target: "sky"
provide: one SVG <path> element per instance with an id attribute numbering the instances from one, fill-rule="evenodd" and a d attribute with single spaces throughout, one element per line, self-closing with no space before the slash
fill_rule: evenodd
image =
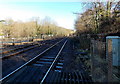
<path id="1" fill-rule="evenodd" d="M 89 2 L 96 1 L 100 1 L 100 0 L 4 0 L 0 0 L 0 20 L 3 20 L 7 18 L 11 18 L 16 21 L 19 20 L 24 21 L 28 21 L 32 18 L 35 17 L 39 17 L 41 19 L 45 18 L 47 16 L 51 18 L 52 20 L 57 21 L 55 22 L 59 25 L 58 26 L 70 29 L 74 29 L 74 23 L 77 16 L 76 14 L 73 14 L 73 12 L 81 13 L 85 10 L 84 8 L 84 4 L 83 6 L 82 2 Z M 109 1 L 107 0 L 101 0 L 102 1 Z"/>
<path id="2" fill-rule="evenodd" d="M 31 1 L 32 0 L 26 1 L 27 2 L 21 0 L 21 1 L 16 0 L 15 2 L 15 0 L 9 1 L 11 0 L 6 1 L 8 0 L 4 0 L 0 1 L 0 20 L 6 19 L 7 18 L 11 18 L 16 21 L 19 20 L 24 21 L 28 21 L 31 19 L 29 18 L 35 17 L 39 17 L 41 19 L 45 18 L 47 16 L 51 18 L 53 20 L 58 24 L 58 26 L 70 29 L 74 29 L 74 22 L 76 18 L 76 15 L 72 13 L 75 12 L 82 12 L 82 6 L 80 2 L 53 2 L 49 2 Z"/>

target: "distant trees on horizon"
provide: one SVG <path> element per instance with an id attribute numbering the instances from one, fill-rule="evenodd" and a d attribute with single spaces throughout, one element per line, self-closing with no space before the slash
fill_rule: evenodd
<path id="1" fill-rule="evenodd" d="M 62 27 L 57 26 L 57 23 L 54 21 L 50 19 L 52 18 L 46 17 L 42 20 L 39 19 L 39 17 L 35 17 L 30 20 L 31 21 L 25 22 L 19 21 L 15 21 L 9 18 L 4 21 L 5 22 L 0 22 L 0 36 L 4 36 L 9 38 L 13 38 L 26 37 L 33 37 L 43 35 L 47 35 L 60 36 L 64 36 L 70 34 L 72 30 L 67 29 Z"/>

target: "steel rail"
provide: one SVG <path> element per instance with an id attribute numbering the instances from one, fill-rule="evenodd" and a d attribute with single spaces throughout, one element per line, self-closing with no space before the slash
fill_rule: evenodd
<path id="1" fill-rule="evenodd" d="M 6 51 L 5 52 L 1 53 L 0 54 L 2 54 L 6 52 L 6 53 L 10 53 L 12 51 L 16 51 L 18 52 L 13 53 L 0 57 L 0 59 L 8 58 L 9 57 L 17 55 L 24 52 L 35 48 L 41 46 L 39 45 L 26 45 L 28 46 L 24 46 L 22 47 L 16 48 Z M 24 48 L 25 48 L 25 49 L 24 50 Z M 17 50 L 18 50 L 19 51 L 17 51 Z"/>
<path id="2" fill-rule="evenodd" d="M 52 68 L 58 57 L 62 51 L 64 47 L 67 42 L 67 40 L 66 40 L 58 53 L 56 57 L 47 71 L 40 83 L 41 84 L 43 83 L 48 74 Z"/>
<path id="3" fill-rule="evenodd" d="M 9 54 L 2 57 L 0 57 L 0 59 L 8 58 L 9 57 L 17 55 L 26 51 L 33 49 L 40 46 L 38 46 L 37 44 L 37 46 L 33 46 L 25 49 L 18 49 L 20 50 L 14 53 Z M 15 49 L 15 51 L 16 51 L 16 50 Z"/>
<path id="4" fill-rule="evenodd" d="M 28 46 L 24 45 L 26 46 L 21 46 L 17 48 L 15 48 L 8 50 L 1 52 L 0 53 L 0 54 L 4 54 L 5 52 L 5 54 L 11 52 L 11 51 L 15 51 L 21 49 L 32 46 L 34 45 L 26 45 Z"/>
<path id="5" fill-rule="evenodd" d="M 17 72 L 28 64 L 43 54 L 52 48 L 59 43 L 65 39 L 63 39 L 61 40 L 50 47 L 46 49 L 42 52 L 27 62 L 19 67 L 19 68 L 16 69 L 7 75 L 0 79 L 0 83 L 1 82 L 13 74 Z"/>

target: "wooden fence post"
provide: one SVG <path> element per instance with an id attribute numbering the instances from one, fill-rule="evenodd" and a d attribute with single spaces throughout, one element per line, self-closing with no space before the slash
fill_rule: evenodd
<path id="1" fill-rule="evenodd" d="M 113 65 L 112 62 L 113 64 L 112 57 L 112 39 L 107 38 L 107 45 L 106 43 L 107 47 L 107 50 L 106 48 L 107 51 L 106 50 L 107 53 L 107 57 L 108 69 L 108 82 L 112 82 L 112 73 L 113 75 L 112 71 L 113 67 L 111 66 Z"/>

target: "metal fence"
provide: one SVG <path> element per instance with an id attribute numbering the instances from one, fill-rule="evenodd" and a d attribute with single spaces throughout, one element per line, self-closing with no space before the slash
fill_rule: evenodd
<path id="1" fill-rule="evenodd" d="M 114 37 L 110 36 L 112 37 L 106 39 L 106 42 L 104 42 L 97 40 L 92 39 L 91 42 L 90 49 L 91 47 L 91 65 L 92 63 L 91 69 L 92 77 L 95 82 L 120 82 L 120 38 L 118 37 L 119 38 Z"/>
<path id="2" fill-rule="evenodd" d="M 92 61 L 91 65 L 92 63 L 91 70 L 93 81 L 98 82 L 107 82 L 107 63 L 105 57 L 106 59 L 106 44 L 107 43 L 96 40 L 93 40 L 92 38 L 91 43 L 91 63 Z"/>
<path id="3" fill-rule="evenodd" d="M 47 35 L 43 35 L 41 36 L 31 37 L 17 38 L 0 38 L 0 49 L 1 49 L 7 46 L 8 47 L 12 45 L 22 45 L 26 43 L 30 43 L 35 41 L 46 40 L 51 39 L 58 38 L 58 36 Z"/>
<path id="4" fill-rule="evenodd" d="M 27 37 L 25 38 L 1 38 L 0 41 L 0 49 L 1 49 L 8 46 L 8 47 L 12 45 L 23 45 L 25 43 L 29 43 L 37 40 L 41 40 L 41 38 L 35 37 L 28 37 L 30 38 Z"/>

